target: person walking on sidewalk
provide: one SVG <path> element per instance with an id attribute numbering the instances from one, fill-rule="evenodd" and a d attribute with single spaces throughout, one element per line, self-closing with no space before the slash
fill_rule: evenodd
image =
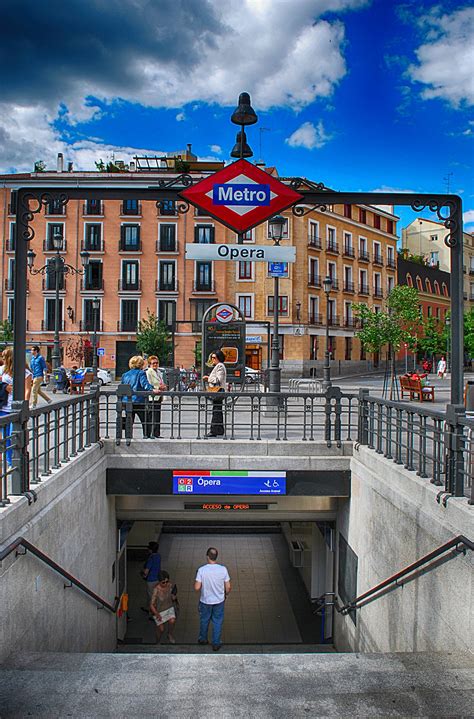
<path id="1" fill-rule="evenodd" d="M 219 651 L 221 644 L 221 636 L 224 617 L 224 606 L 225 600 L 231 589 L 230 577 L 227 568 L 223 565 L 217 563 L 218 550 L 211 546 L 207 551 L 207 564 L 200 567 L 197 572 L 194 587 L 195 591 L 200 592 L 199 612 L 200 616 L 200 627 L 198 644 L 208 644 L 208 635 L 209 623 L 212 622 L 212 646 L 214 651 Z"/>
<path id="2" fill-rule="evenodd" d="M 32 402 L 31 407 L 35 408 L 37 404 L 39 394 L 49 405 L 53 400 L 42 390 L 41 386 L 46 377 L 47 366 L 44 357 L 40 354 L 40 350 L 39 346 L 34 346 L 32 349 L 32 356 L 30 364 L 30 368 L 33 376 L 32 393 Z"/>
<path id="3" fill-rule="evenodd" d="M 167 571 L 162 570 L 159 574 L 157 583 L 153 592 L 150 603 L 150 611 L 153 615 L 156 624 L 157 642 L 158 644 L 160 641 L 167 625 L 168 630 L 168 640 L 170 644 L 175 644 L 174 630 L 177 614 L 177 589 L 176 585 L 172 585 Z"/>
<path id="4" fill-rule="evenodd" d="M 226 373 L 226 368 L 224 362 L 225 357 L 221 350 L 217 350 L 211 354 L 210 358 L 213 368 L 209 375 L 202 378 L 207 382 L 209 390 L 218 394 L 225 392 L 227 380 Z M 206 437 L 224 436 L 223 400 L 221 396 L 212 400 L 213 406 L 211 424 L 209 432 Z"/>
<path id="5" fill-rule="evenodd" d="M 149 555 L 144 565 L 141 575 L 146 582 L 146 586 L 148 602 L 146 609 L 143 607 L 144 611 L 149 611 L 149 605 L 155 588 L 159 580 L 159 576 L 161 569 L 161 556 L 159 552 L 159 546 L 157 542 L 153 541 L 148 543 Z"/>
<path id="6" fill-rule="evenodd" d="M 152 436 L 156 438 L 160 438 L 161 426 L 161 404 L 163 401 L 163 397 L 154 395 L 149 397 L 148 406 L 148 420 L 151 425 L 151 429 L 149 426 L 148 436 Z M 153 355 L 148 358 L 148 368 L 146 372 L 147 379 L 154 389 L 156 389 L 160 392 L 166 391 L 166 386 L 164 382 L 162 373 L 159 369 L 159 360 L 157 356 Z"/>

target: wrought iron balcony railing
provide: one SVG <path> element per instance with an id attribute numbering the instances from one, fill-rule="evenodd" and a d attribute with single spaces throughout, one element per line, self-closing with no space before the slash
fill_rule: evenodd
<path id="1" fill-rule="evenodd" d="M 359 294 L 362 295 L 369 295 L 369 289 L 368 285 L 364 284 L 360 284 L 359 287 Z"/>
<path id="2" fill-rule="evenodd" d="M 338 243 L 334 241 L 328 241 L 326 245 L 326 252 L 334 254 L 339 254 L 339 250 Z"/>
<path id="3" fill-rule="evenodd" d="M 211 293 L 215 292 L 215 281 L 203 282 L 193 281 L 193 292 L 204 292 Z"/>
<path id="4" fill-rule="evenodd" d="M 104 216 L 104 206 L 102 201 L 92 204 L 87 202 L 83 204 L 83 216 Z"/>
<path id="5" fill-rule="evenodd" d="M 344 248 L 343 252 L 343 256 L 346 257 L 355 258 L 355 249 L 351 246 L 345 245 Z"/>
<path id="6" fill-rule="evenodd" d="M 176 278 L 171 282 L 164 281 L 161 279 L 157 279 L 155 283 L 155 292 L 178 292 L 178 281 Z"/>
<path id="7" fill-rule="evenodd" d="M 312 287 L 321 287 L 321 279 L 320 275 L 310 274 L 308 280 L 308 285 Z"/>
<path id="8" fill-rule="evenodd" d="M 142 251 L 142 245 L 141 240 L 131 243 L 132 242 L 127 242 L 121 239 L 119 242 L 119 252 L 125 252 L 138 253 Z"/>
<path id="9" fill-rule="evenodd" d="M 336 327 L 340 326 L 340 320 L 339 316 L 333 315 L 335 316 L 329 316 L 328 321 L 328 325 L 331 327 Z"/>
<path id="10" fill-rule="evenodd" d="M 126 203 L 121 203 L 120 214 L 123 216 L 142 216 L 142 204 L 138 202 L 136 206 L 127 206 Z"/>
<path id="11" fill-rule="evenodd" d="M 53 253 L 57 252 L 53 245 L 53 241 L 52 238 L 45 238 L 43 241 L 43 252 L 48 253 L 52 252 Z M 60 254 L 62 254 L 66 253 L 67 249 L 67 242 L 63 237 L 62 245 L 62 249 L 60 250 Z"/>
<path id="12" fill-rule="evenodd" d="M 54 318 L 52 318 L 48 320 L 43 319 L 41 322 L 41 330 L 43 331 L 47 331 L 54 332 L 55 330 L 55 323 Z M 59 325 L 59 330 L 64 332 L 65 328 L 65 322 L 64 320 L 60 320 Z"/>
<path id="13" fill-rule="evenodd" d="M 174 241 L 158 240 L 156 242 L 156 253 L 178 253 L 178 241 L 176 238 Z"/>
<path id="14" fill-rule="evenodd" d="M 388 269 L 396 269 L 396 263 L 394 259 L 388 258 L 390 259 L 387 259 L 386 265 Z"/>
<path id="15" fill-rule="evenodd" d="M 375 287 L 373 291 L 373 296 L 377 298 L 383 298 L 383 293 L 382 288 L 378 287 Z"/>
<path id="16" fill-rule="evenodd" d="M 81 281 L 81 291 L 99 291 L 99 292 L 104 290 L 104 280 L 103 278 L 91 280 L 84 278 Z"/>
<path id="17" fill-rule="evenodd" d="M 118 292 L 140 292 L 142 289 L 142 281 L 138 280 L 134 282 L 129 282 L 120 278 L 118 281 Z"/>
<path id="18" fill-rule="evenodd" d="M 370 256 L 368 252 L 366 251 L 359 251 L 359 261 L 368 262 L 370 261 Z"/>
<path id="19" fill-rule="evenodd" d="M 313 236 L 308 237 L 308 246 L 312 248 L 318 249 L 322 249 L 322 245 L 321 238 Z"/>
<path id="20" fill-rule="evenodd" d="M 376 253 L 373 257 L 373 264 L 376 265 L 383 266 L 383 259 L 381 254 L 380 253 Z"/>
<path id="21" fill-rule="evenodd" d="M 81 247 L 81 251 L 86 251 L 90 253 L 104 253 L 104 242 L 102 238 L 98 241 L 93 241 L 85 239 L 86 240 L 82 240 Z"/>
<path id="22" fill-rule="evenodd" d="M 355 328 L 360 326 L 359 319 L 354 317 L 345 317 L 344 320 L 344 327 L 349 328 Z"/>
<path id="23" fill-rule="evenodd" d="M 91 318 L 86 320 L 80 320 L 79 325 L 79 331 L 84 332 L 89 332 L 94 333 L 94 322 Z M 104 321 L 97 321 L 96 328 L 96 332 L 104 332 Z"/>
<path id="24" fill-rule="evenodd" d="M 11 236 L 7 238 L 6 243 L 6 252 L 15 252 L 16 238 Z"/>
<path id="25" fill-rule="evenodd" d="M 135 333 L 137 329 L 138 319 L 133 320 L 129 319 L 122 319 L 117 322 L 117 332 L 128 332 Z"/>
<path id="26" fill-rule="evenodd" d="M 344 281 L 343 291 L 346 292 L 354 293 L 355 289 L 354 286 L 354 282 L 350 281 Z"/>
<path id="27" fill-rule="evenodd" d="M 321 313 L 310 313 L 308 321 L 310 325 L 322 326 L 322 317 Z"/>
<path id="28" fill-rule="evenodd" d="M 56 277 L 53 271 L 50 275 L 42 278 L 42 291 L 55 291 L 56 287 Z M 59 278 L 59 290 L 63 293 L 66 289 L 66 278 L 64 274 L 60 273 Z"/>

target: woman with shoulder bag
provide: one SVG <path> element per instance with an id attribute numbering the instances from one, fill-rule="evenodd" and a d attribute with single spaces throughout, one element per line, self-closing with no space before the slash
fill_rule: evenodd
<path id="1" fill-rule="evenodd" d="M 208 382 L 208 391 L 219 393 L 225 392 L 226 382 L 226 368 L 224 362 L 224 354 L 220 349 L 211 354 L 210 358 L 213 364 L 213 368 L 209 376 L 204 376 L 203 380 Z M 224 435 L 224 425 L 223 412 L 222 405 L 224 400 L 220 397 L 213 399 L 213 409 L 210 430 L 206 437 L 215 437 Z"/>
<path id="2" fill-rule="evenodd" d="M 153 435 L 156 439 L 160 437 L 161 413 L 161 405 L 163 401 L 163 397 L 158 394 L 150 397 L 148 405 L 149 421 L 151 425 L 151 429 L 149 432 L 149 436 Z M 153 355 L 148 358 L 148 368 L 146 372 L 147 380 L 153 388 L 159 392 L 166 391 L 166 386 L 163 380 L 163 376 L 159 368 L 159 358 Z"/>

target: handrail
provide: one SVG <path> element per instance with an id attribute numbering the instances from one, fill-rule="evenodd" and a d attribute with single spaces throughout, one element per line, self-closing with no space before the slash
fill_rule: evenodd
<path id="1" fill-rule="evenodd" d="M 104 608 L 114 614 L 116 613 L 120 602 L 120 598 L 116 596 L 113 605 L 102 598 L 86 586 L 42 551 L 23 537 L 19 537 L 4 549 L 0 553 L 0 563 L 10 554 L 21 546 L 33 554 L 47 565 L 90 597 Z"/>
<path id="2" fill-rule="evenodd" d="M 342 614 L 347 614 L 351 611 L 362 608 L 361 602 L 365 603 L 369 598 L 378 599 L 378 596 L 373 596 L 392 584 L 397 582 L 402 578 L 444 553 L 453 548 L 457 550 L 459 545 L 464 545 L 466 549 L 474 550 L 474 543 L 463 535 L 458 535 L 451 540 L 440 546 L 431 552 L 425 555 L 415 562 L 409 565 L 359 596 L 352 602 L 350 602 L 341 607 L 336 606 L 336 610 Z M 403 583 L 398 585 L 403 587 Z"/>

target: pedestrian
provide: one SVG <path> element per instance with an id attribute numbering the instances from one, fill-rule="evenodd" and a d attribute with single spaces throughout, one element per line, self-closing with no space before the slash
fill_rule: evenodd
<path id="1" fill-rule="evenodd" d="M 147 607 L 142 607 L 143 611 L 149 612 L 149 606 L 155 587 L 159 580 L 159 576 L 161 569 L 161 556 L 159 552 L 159 544 L 155 541 L 148 542 L 148 549 L 149 555 L 144 565 L 141 575 L 146 582 L 147 600 Z"/>
<path id="2" fill-rule="evenodd" d="M 150 396 L 148 406 L 149 420 L 151 423 L 151 435 L 156 438 L 160 438 L 161 410 L 161 404 L 163 401 L 163 396 Z M 151 355 L 148 359 L 148 368 L 146 372 L 147 379 L 150 384 L 161 393 L 166 390 L 166 386 L 163 380 L 163 376 L 159 368 L 159 360 L 157 356 Z"/>
<path id="3" fill-rule="evenodd" d="M 0 416 L 7 416 L 12 412 L 13 392 L 13 347 L 8 347 L 2 352 L 3 369 L 0 381 L 4 383 L 7 395 L 6 400 L 0 408 Z M 6 444 L 6 457 L 8 465 L 11 465 L 12 456 L 11 441 L 12 423 L 4 425 L 2 434 Z M 29 396 L 29 392 L 31 391 L 32 379 L 31 371 L 25 367 L 25 396 Z"/>
<path id="4" fill-rule="evenodd" d="M 203 380 L 208 382 L 208 391 L 219 393 L 224 393 L 226 385 L 226 368 L 224 362 L 224 355 L 221 350 L 217 350 L 211 354 L 210 358 L 213 368 L 210 374 L 203 377 Z M 223 402 L 223 398 L 216 398 L 211 401 L 213 401 L 213 406 L 211 424 L 209 432 L 206 437 L 224 436 Z"/>
<path id="5" fill-rule="evenodd" d="M 32 402 L 31 407 L 35 408 L 38 401 L 38 395 L 45 399 L 48 404 L 51 404 L 52 400 L 42 389 L 42 383 L 46 380 L 47 366 L 44 357 L 41 355 L 39 346 L 35 345 L 32 349 L 32 356 L 30 365 L 33 378 L 32 389 Z"/>
<path id="6" fill-rule="evenodd" d="M 212 622 L 212 646 L 214 651 L 219 651 L 221 644 L 221 636 L 224 617 L 224 606 L 225 600 L 231 590 L 230 576 L 226 567 L 217 563 L 218 551 L 215 547 L 209 547 L 206 554 L 207 564 L 198 568 L 194 586 L 195 591 L 200 592 L 199 612 L 200 618 L 200 627 L 198 643 L 202 645 L 208 644 L 208 635 L 209 623 Z"/>
<path id="7" fill-rule="evenodd" d="M 444 356 L 442 356 L 438 363 L 437 368 L 437 376 L 440 378 L 444 378 L 447 368 L 446 361 Z"/>
<path id="8" fill-rule="evenodd" d="M 129 363 L 129 370 L 123 374 L 121 380 L 123 384 L 128 384 L 134 392 L 143 391 L 153 392 L 153 394 L 158 394 L 160 390 L 154 388 L 149 382 L 143 368 L 145 363 L 143 357 L 137 355 L 130 358 Z M 136 415 L 141 421 L 144 439 L 151 439 L 152 424 L 147 406 L 147 395 L 142 395 L 132 394 L 131 400 L 132 402 L 132 426 Z M 128 397 L 124 400 L 128 403 Z"/>
<path id="9" fill-rule="evenodd" d="M 157 583 L 153 592 L 150 603 L 150 610 L 154 617 L 156 625 L 157 643 L 159 643 L 166 627 L 168 628 L 168 640 L 170 644 L 176 644 L 173 632 L 176 621 L 177 591 L 176 585 L 172 585 L 167 571 L 162 570 L 159 574 Z"/>

